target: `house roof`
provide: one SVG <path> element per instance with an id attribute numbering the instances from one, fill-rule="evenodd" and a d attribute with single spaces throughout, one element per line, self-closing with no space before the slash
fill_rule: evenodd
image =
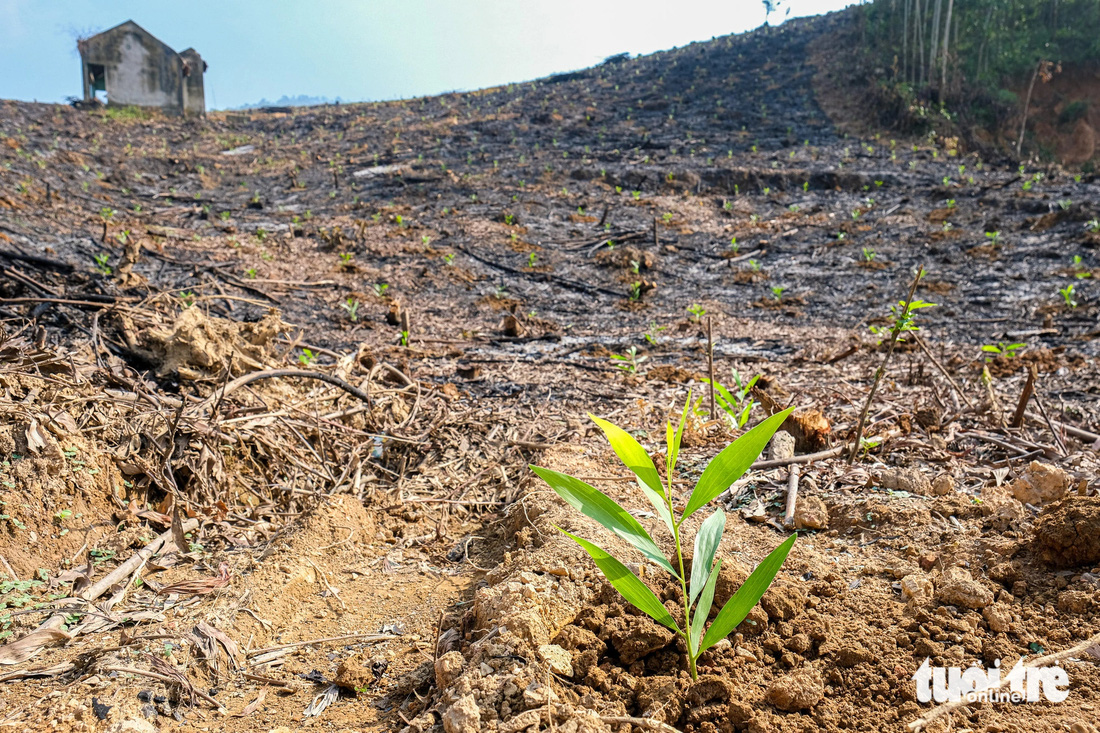
<path id="1" fill-rule="evenodd" d="M 121 32 L 136 32 L 149 38 L 172 53 L 176 53 L 173 49 L 151 33 L 132 20 L 128 20 L 113 27 L 101 32 L 81 41 L 78 46 L 82 53 L 88 50 L 94 49 L 100 42 L 108 37 Z"/>

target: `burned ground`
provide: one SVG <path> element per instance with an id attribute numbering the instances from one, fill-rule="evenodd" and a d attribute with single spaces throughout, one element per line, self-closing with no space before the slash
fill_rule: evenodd
<path id="1" fill-rule="evenodd" d="M 432 98 L 180 121 L 0 102 L 0 234 L 4 475 L 0 527 L 6 643 L 0 652 L 4 725 L 67 730 L 265 729 L 627 730 L 662 724 L 685 730 L 900 730 L 924 713 L 910 678 L 925 658 L 947 666 L 1063 651 L 1095 635 L 1099 555 L 1095 548 L 1098 408 L 1097 181 L 1093 176 L 965 156 L 947 139 L 845 138 L 821 110 L 808 48 L 846 22 L 843 14 L 691 46 L 532 83 Z M 836 454 L 800 468 L 801 537 L 768 600 L 703 666 L 701 683 L 685 680 L 677 646 L 620 602 L 554 524 L 596 535 L 531 478 L 528 462 L 603 480 L 623 475 L 583 416 L 590 411 L 628 427 L 657 452 L 665 420 L 707 371 L 706 322 L 712 323 L 717 378 L 760 373 L 758 402 L 804 407 L 798 453 L 828 450 L 849 440 L 882 353 L 880 329 L 922 264 L 921 341 L 898 348 L 872 407 L 864 449 L 852 465 Z M 751 472 L 722 501 L 737 511 L 722 547 L 731 587 L 779 541 L 789 463 Z M 1091 730 L 1100 693 L 1096 668 L 1083 651 L 1064 663 L 1073 683 L 1067 704 L 974 705 L 929 724 L 985 730 Z M 682 462 L 686 481 L 737 432 L 703 414 L 693 419 Z M 1032 366 L 1036 396 L 1019 428 L 1007 427 Z M 619 481 L 603 482 L 631 510 L 643 506 Z M 652 570 L 645 579 L 672 599 Z"/>

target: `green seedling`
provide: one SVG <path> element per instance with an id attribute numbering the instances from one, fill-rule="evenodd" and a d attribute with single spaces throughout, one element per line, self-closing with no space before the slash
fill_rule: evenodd
<path id="1" fill-rule="evenodd" d="M 625 354 L 615 354 L 611 355 L 611 359 L 615 361 L 615 366 L 622 371 L 631 374 L 637 373 L 638 367 L 642 362 L 646 361 L 648 357 L 642 355 L 638 355 L 636 347 L 632 346 Z"/>
<path id="2" fill-rule="evenodd" d="M 981 348 L 982 352 L 991 354 L 994 356 L 987 357 L 985 361 L 990 361 L 997 356 L 1003 356 L 1009 359 L 1013 358 L 1017 355 L 1017 351 L 1024 348 L 1027 345 L 1023 343 L 1017 343 L 1007 344 L 999 341 L 996 345 L 990 344 L 983 345 Z"/>
<path id="3" fill-rule="evenodd" d="M 1091 272 L 1084 268 L 1083 259 L 1080 255 L 1074 255 L 1072 268 L 1075 272 L 1075 278 L 1082 279 L 1091 277 Z"/>
<path id="4" fill-rule="evenodd" d="M 536 252 L 530 252 L 528 256 L 528 267 L 533 268 L 536 266 L 538 259 Z"/>
<path id="5" fill-rule="evenodd" d="M 1078 304 L 1075 298 L 1075 288 L 1073 284 L 1070 284 L 1065 287 L 1060 289 L 1058 291 L 1063 297 L 1065 304 L 1069 308 L 1076 308 Z"/>
<path id="6" fill-rule="evenodd" d="M 658 326 L 655 321 L 651 321 L 648 329 L 644 336 L 646 341 L 652 346 L 657 346 L 659 341 L 659 333 L 667 329 L 667 326 Z"/>
<path id="7" fill-rule="evenodd" d="M 762 269 L 762 263 L 754 259 L 750 259 L 748 262 L 750 269 L 754 272 L 760 272 Z"/>
<path id="8" fill-rule="evenodd" d="M 706 310 L 700 304 L 696 303 L 687 308 L 688 312 L 692 314 L 694 321 L 698 322 L 701 320 L 702 316 L 706 314 Z"/>
<path id="9" fill-rule="evenodd" d="M 219 213 L 219 218 L 223 221 L 228 221 L 231 217 L 231 211 L 223 211 Z"/>
<path id="10" fill-rule="evenodd" d="M 317 354 L 307 348 L 303 348 L 302 352 L 298 356 L 298 360 L 301 365 L 306 366 L 313 364 L 317 357 Z"/>
<path id="11" fill-rule="evenodd" d="M 389 288 L 389 284 L 385 283 L 375 283 L 372 287 L 376 295 L 381 298 Z"/>
<path id="12" fill-rule="evenodd" d="M 108 255 L 105 253 L 95 254 L 94 259 L 95 267 L 97 271 L 104 275 L 111 275 L 113 271 L 111 267 L 108 264 Z"/>
<path id="13" fill-rule="evenodd" d="M 402 330 L 399 335 L 399 342 L 402 347 L 408 347 L 410 335 L 408 330 Z"/>
<path id="14" fill-rule="evenodd" d="M 534 465 L 530 468 L 545 481 L 565 502 L 636 548 L 644 557 L 670 574 L 681 588 L 682 618 L 675 618 L 657 596 L 628 567 L 599 546 L 558 527 L 588 553 L 609 583 L 632 605 L 678 635 L 686 645 L 689 676 L 698 679 L 697 659 L 708 649 L 729 635 L 745 618 L 772 583 L 798 536 L 793 534 L 763 560 L 719 612 L 704 634 L 722 562 L 715 558 L 725 527 L 726 514 L 719 508 L 704 520 L 695 536 L 690 575 L 685 570 L 682 529 L 689 518 L 731 487 L 749 468 L 793 408 L 774 415 L 733 442 L 710 462 L 693 488 L 681 513 L 677 517 L 673 487 L 676 464 L 691 402 L 690 394 L 677 428 L 670 420 L 666 428 L 665 483 L 647 452 L 628 432 L 590 414 L 590 418 L 602 429 L 615 453 L 637 478 L 639 487 L 672 537 L 676 553 L 674 565 L 637 520 L 613 499 L 577 478 Z"/>
<path id="15" fill-rule="evenodd" d="M 987 232 L 986 231 L 985 236 L 990 240 L 990 244 L 995 247 L 999 246 L 1000 242 L 1000 236 L 1001 232 L 999 231 Z"/>
<path id="16" fill-rule="evenodd" d="M 257 272 L 255 268 L 250 268 L 244 272 L 248 279 L 255 279 L 257 275 Z"/>
<path id="17" fill-rule="evenodd" d="M 179 292 L 179 298 L 184 308 L 188 308 L 194 304 L 196 297 L 192 291 L 188 290 Z"/>
<path id="18" fill-rule="evenodd" d="M 863 258 L 865 262 L 871 262 L 876 258 L 876 253 L 874 250 L 867 247 L 863 247 L 862 252 Z"/>
<path id="19" fill-rule="evenodd" d="M 782 293 L 788 288 L 781 286 L 771 286 L 771 292 L 774 299 L 778 302 L 782 302 Z"/>
<path id="20" fill-rule="evenodd" d="M 1100 233 L 1100 219 L 1094 218 L 1085 223 L 1086 229 L 1091 233 Z"/>
<path id="21" fill-rule="evenodd" d="M 450 266 L 454 265 L 455 253 L 447 253 L 442 256 L 446 265 Z"/>
<path id="22" fill-rule="evenodd" d="M 731 391 L 715 380 L 713 384 L 715 391 L 715 400 L 717 405 L 730 419 L 738 429 L 742 429 L 749 419 L 753 409 L 759 404 L 750 397 L 751 390 L 761 375 L 756 375 L 746 383 L 742 382 L 741 376 L 737 370 L 733 368 L 732 373 L 736 390 Z M 702 381 L 707 384 L 711 383 L 709 379 L 703 377 Z"/>
<path id="23" fill-rule="evenodd" d="M 345 302 L 341 303 L 341 307 L 345 310 L 349 318 L 353 322 L 358 322 L 358 311 L 360 307 L 360 302 L 356 299 L 348 297 Z"/>

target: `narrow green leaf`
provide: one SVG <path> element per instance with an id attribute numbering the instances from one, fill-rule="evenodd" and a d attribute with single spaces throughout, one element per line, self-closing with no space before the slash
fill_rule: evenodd
<path id="1" fill-rule="evenodd" d="M 797 534 L 793 534 L 764 559 L 750 575 L 745 582 L 722 608 L 707 631 L 697 652 L 700 654 L 726 636 L 736 628 L 758 602 L 771 584 L 797 538 Z"/>
<path id="2" fill-rule="evenodd" d="M 620 562 L 598 546 L 565 530 L 557 528 L 578 543 L 592 558 L 605 577 L 627 601 L 656 621 L 680 634 L 678 626 L 668 611 L 653 592 L 633 573 Z"/>
<path id="3" fill-rule="evenodd" d="M 694 488 L 680 521 L 686 520 L 689 516 L 728 489 L 736 480 L 740 478 L 758 457 L 774 433 L 795 408 L 791 407 L 770 417 L 737 439 L 711 460 Z"/>
<path id="4" fill-rule="evenodd" d="M 603 419 L 590 414 L 590 418 L 602 429 L 609 443 L 624 465 L 635 474 L 640 488 L 671 532 L 673 527 L 661 479 L 650 456 L 634 437 L 622 429 Z"/>
<path id="5" fill-rule="evenodd" d="M 711 573 L 711 567 L 725 528 L 726 514 L 719 508 L 703 522 L 695 538 L 690 583 L 689 606 L 693 604 L 706 583 Z"/>
<path id="6" fill-rule="evenodd" d="M 571 506 L 630 543 L 649 559 L 679 579 L 679 575 L 640 523 L 616 502 L 595 488 L 580 480 L 565 474 L 532 465 L 531 469 Z"/>
<path id="7" fill-rule="evenodd" d="M 687 417 L 691 403 L 691 391 L 689 390 L 688 396 L 683 409 L 678 428 L 673 431 L 666 430 L 667 444 L 667 475 L 671 477 L 673 469 L 677 463 L 680 446 L 686 423 Z"/>
<path id="8" fill-rule="evenodd" d="M 694 612 L 690 629 L 691 648 L 696 658 L 703 652 L 699 647 L 701 634 L 711 608 L 717 580 L 721 566 L 721 559 L 719 559 L 701 592 L 699 603 Z"/>

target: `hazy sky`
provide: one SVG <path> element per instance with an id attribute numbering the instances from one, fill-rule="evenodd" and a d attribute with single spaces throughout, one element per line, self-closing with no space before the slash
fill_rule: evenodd
<path id="1" fill-rule="evenodd" d="M 56 102 L 81 94 L 80 65 L 74 39 L 131 19 L 178 51 L 194 46 L 210 66 L 205 82 L 208 108 L 224 108 L 287 95 L 339 97 L 347 101 L 389 99 L 484 87 L 586 67 L 618 52 L 647 53 L 756 27 L 765 19 L 760 0 L 635 0 L 628 2 L 577 0 L 196 0 L 168 2 L 157 0 L 0 0 L 0 98 Z M 790 0 L 772 19 L 773 24 L 784 19 L 789 4 L 791 17 L 840 9 L 853 0 Z"/>

